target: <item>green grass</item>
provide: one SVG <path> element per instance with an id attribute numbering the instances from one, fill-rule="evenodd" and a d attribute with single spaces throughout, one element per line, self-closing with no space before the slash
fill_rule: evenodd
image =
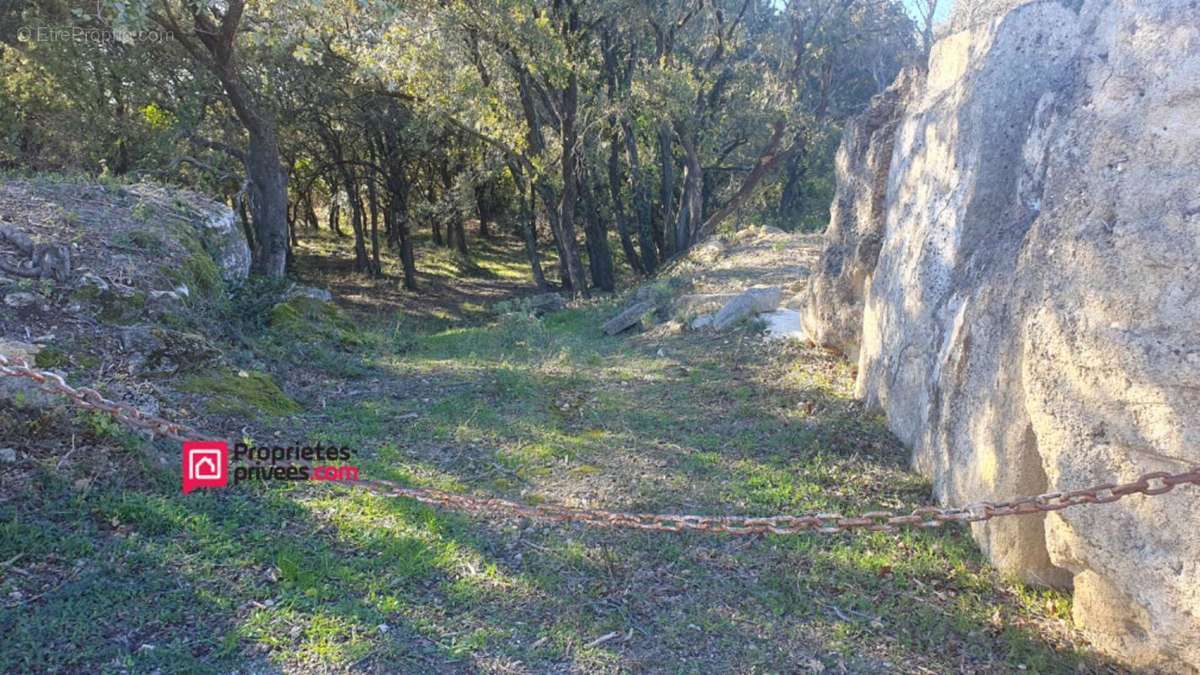
<path id="1" fill-rule="evenodd" d="M 0 562 L 19 557 L 0 573 L 0 609 L 0 670 L 211 672 L 277 668 L 289 671 L 551 671 L 788 672 L 817 663 L 831 672 L 935 671 L 1074 673 L 1101 665 L 1077 649 L 1064 625 L 1070 601 L 1061 594 L 1024 588 L 986 566 L 965 529 L 848 535 L 752 538 L 598 530 L 476 518 L 333 486 L 249 486 L 180 495 L 177 446 L 115 443 L 112 430 L 75 422 L 85 442 L 116 448 L 60 470 L 56 454 L 34 458 L 14 498 L 0 501 Z M 587 502 L 608 507 L 717 514 L 908 509 L 925 503 L 929 485 L 905 470 L 906 454 L 881 424 L 850 399 L 850 368 L 820 350 L 766 345 L 746 332 L 722 344 L 700 335 L 609 339 L 596 328 L 613 306 L 595 303 L 536 319 L 511 315 L 472 325 L 349 324 L 318 306 L 281 309 L 255 347 L 269 357 L 271 340 L 308 335 L 310 346 L 358 363 L 350 380 L 303 359 L 285 362 L 321 374 L 326 387 L 361 388 L 304 411 L 265 374 L 224 371 L 193 376 L 180 387 L 209 396 L 219 411 L 259 410 L 248 432 L 265 439 L 274 433 L 351 445 L 364 475 L 538 502 Z M 295 415 L 304 428 L 283 426 L 277 415 Z M 610 632 L 618 637 L 587 646 Z"/>

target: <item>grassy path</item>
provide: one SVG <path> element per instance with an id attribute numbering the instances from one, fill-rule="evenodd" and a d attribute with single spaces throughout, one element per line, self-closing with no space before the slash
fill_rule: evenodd
<path id="1" fill-rule="evenodd" d="M 0 671 L 55 670 L 86 672 L 864 672 L 1108 672 L 1113 668 L 1083 653 L 1068 625 L 1069 598 L 1006 581 L 984 564 L 965 530 L 755 538 L 605 531 L 471 518 L 335 487 L 249 487 L 179 495 L 177 446 L 145 444 L 102 419 L 6 410 L 0 430 L 26 438 L 29 459 L 0 473 Z M 512 315 L 466 325 L 432 320 L 357 325 L 317 314 L 283 334 L 260 337 L 257 358 L 280 357 L 268 364 L 304 411 L 258 418 L 245 432 L 264 442 L 324 441 L 353 446 L 365 475 L 522 499 L 630 509 L 720 514 L 911 508 L 927 502 L 928 486 L 905 470 L 905 453 L 881 424 L 850 399 L 851 372 L 833 356 L 807 347 L 766 343 L 750 327 L 722 336 L 656 333 L 609 339 L 596 328 L 613 305 L 599 302 L 537 319 Z M 63 463 L 65 427 L 95 448 L 87 460 Z M 318 350 L 337 355 L 318 363 L 304 356 Z"/>

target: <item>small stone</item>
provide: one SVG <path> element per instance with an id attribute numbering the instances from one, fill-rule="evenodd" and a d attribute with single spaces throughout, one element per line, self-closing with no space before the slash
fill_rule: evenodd
<path id="1" fill-rule="evenodd" d="M 0 463 L 9 464 L 15 463 L 17 460 L 17 454 L 15 448 L 0 448 Z"/>
<path id="2" fill-rule="evenodd" d="M 715 316 L 713 320 L 713 327 L 719 330 L 723 330 L 752 315 L 767 312 L 773 311 L 778 307 L 781 300 L 782 290 L 778 287 L 756 287 L 747 290 L 726 304 Z"/>
<path id="3" fill-rule="evenodd" d="M 293 284 L 283 295 L 283 303 L 298 297 L 308 298 L 322 302 L 332 302 L 333 298 L 332 294 L 329 290 L 297 284 Z"/>
<path id="4" fill-rule="evenodd" d="M 82 275 L 79 280 L 78 284 L 79 288 L 88 287 L 94 288 L 101 293 L 109 291 L 109 284 L 104 280 L 95 274 L 90 272 Z"/>
<path id="5" fill-rule="evenodd" d="M 529 298 L 525 300 L 530 311 L 539 316 L 565 308 L 567 303 L 564 297 L 556 293 L 544 293 Z"/>
<path id="6" fill-rule="evenodd" d="M 5 304 L 9 307 L 16 308 L 24 308 L 36 304 L 38 300 L 34 294 L 27 292 L 14 292 L 6 295 L 4 299 Z"/>
<path id="7" fill-rule="evenodd" d="M 608 321 L 602 326 L 602 330 L 608 335 L 615 335 L 639 323 L 645 314 L 654 310 L 655 306 L 652 302 L 645 301 L 635 303 Z"/>

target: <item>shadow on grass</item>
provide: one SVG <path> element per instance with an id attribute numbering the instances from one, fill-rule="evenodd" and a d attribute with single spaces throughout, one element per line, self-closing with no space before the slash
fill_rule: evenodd
<path id="1" fill-rule="evenodd" d="M 410 502 L 339 490 L 239 488 L 181 496 L 171 470 L 146 468 L 85 493 L 46 470 L 0 506 L 0 561 L 20 555 L 81 570 L 20 608 L 0 611 L 0 669 L 220 671 L 267 668 L 387 671 L 614 670 L 789 670 L 821 664 L 857 672 L 925 669 L 1009 673 L 1020 663 L 1037 672 L 1069 672 L 1106 665 L 1046 639 L 1021 591 L 986 568 L 966 531 L 754 538 L 599 531 L 566 526 L 499 522 L 434 511 Z M 606 306 L 408 338 L 408 348 L 366 364 L 368 379 L 440 378 L 443 386 L 426 399 L 373 390 L 368 397 L 340 402 L 303 430 L 313 440 L 346 442 L 361 450 L 363 474 L 533 498 L 581 495 L 610 507 L 768 514 L 782 510 L 908 508 L 927 503 L 927 485 L 904 471 L 905 454 L 877 419 L 865 417 L 845 393 L 845 378 L 831 358 L 812 353 L 769 354 L 755 340 L 729 350 L 702 336 L 675 336 L 652 342 L 601 336 L 596 328 Z M 804 357 L 800 373 L 785 364 Z"/>

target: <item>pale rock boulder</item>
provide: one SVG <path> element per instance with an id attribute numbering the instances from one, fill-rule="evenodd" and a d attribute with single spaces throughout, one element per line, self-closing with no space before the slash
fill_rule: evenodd
<path id="1" fill-rule="evenodd" d="M 950 504 L 1077 488 L 1200 463 L 1200 148 L 1200 7 L 1189 0 L 963 1 L 933 51 L 925 84 L 904 106 L 886 176 L 885 215 L 878 259 L 864 284 L 857 395 L 886 412 L 891 429 L 913 450 L 914 466 L 932 478 L 938 500 Z M 973 528 L 977 541 L 996 565 L 1037 583 L 1075 587 L 1074 617 L 1099 648 L 1136 667 L 1179 672 L 1200 671 L 1200 488 L 1182 487 L 1169 494 L 1070 509 L 1046 516 L 1000 519 Z M 810 292 L 809 303 L 844 303 L 844 295 Z M 861 186 L 880 177 L 865 163 Z"/>
<path id="2" fill-rule="evenodd" d="M 865 287 L 876 265 L 884 233 L 888 169 L 892 158 L 894 134 L 908 99 L 919 91 L 925 72 L 915 67 L 908 67 L 902 71 L 893 85 L 872 100 L 867 110 L 846 125 L 835 159 L 836 190 L 820 260 L 803 293 L 793 305 L 802 311 L 802 325 L 805 333 L 814 343 L 838 350 L 851 360 L 858 358 Z"/>
<path id="3" fill-rule="evenodd" d="M 775 311 L 781 302 L 782 288 L 775 286 L 758 286 L 749 289 L 738 295 L 724 305 L 713 317 L 712 328 L 719 331 L 724 330 L 753 315 Z"/>
<path id="4" fill-rule="evenodd" d="M 210 252 L 218 266 L 222 279 L 227 283 L 236 285 L 244 281 L 248 277 L 251 265 L 251 250 L 234 211 L 225 205 L 214 202 L 206 205 L 199 233 L 206 243 L 206 247 Z"/>
<path id="5" fill-rule="evenodd" d="M 1047 484 L 1020 392 L 1020 372 L 1012 367 L 1021 346 L 1013 327 L 1017 256 L 1037 212 L 1038 170 L 1026 164 L 1027 138 L 1045 119 L 1035 119 L 1045 96 L 1069 86 L 1074 57 L 1082 42 L 1078 16 L 1054 1 L 1030 3 L 942 39 L 935 43 L 924 88 L 908 105 L 895 137 L 886 197 L 885 234 L 864 302 L 857 394 L 887 412 L 890 428 L 913 450 L 915 467 L 932 477 L 937 497 L 953 503 L 1043 492 Z M 1020 572 L 1028 581 L 1058 585 L 1069 583 L 1069 575 L 1049 560 L 1041 518 L 1029 517 L 976 527 L 981 545 L 999 567 Z"/>
<path id="6" fill-rule="evenodd" d="M 153 183 L 140 183 L 128 188 L 129 192 L 143 202 L 157 207 L 157 213 L 152 217 L 184 222 L 216 264 L 222 280 L 228 285 L 236 286 L 248 279 L 252 261 L 252 253 L 238 216 L 230 207 L 195 192 L 164 187 Z"/>
<path id="7" fill-rule="evenodd" d="M 1043 208 L 1030 234 L 1018 272 L 1029 300 L 1024 317 L 1021 360 L 1024 398 L 1049 484 L 1056 489 L 1116 478 L 1122 482 L 1149 471 L 1175 471 L 1200 463 L 1200 167 L 1200 5 L 1183 1 L 1124 0 L 1120 2 L 1086 3 L 1080 16 L 1090 35 L 1076 61 L 1079 71 L 1069 96 L 1049 103 Z M 1052 561 L 1075 575 L 1076 621 L 1102 644 L 1134 665 L 1200 672 L 1200 488 L 1191 487 L 1153 498 L 1131 499 L 1109 509 L 1076 509 L 1048 518 L 1047 541 Z"/>

